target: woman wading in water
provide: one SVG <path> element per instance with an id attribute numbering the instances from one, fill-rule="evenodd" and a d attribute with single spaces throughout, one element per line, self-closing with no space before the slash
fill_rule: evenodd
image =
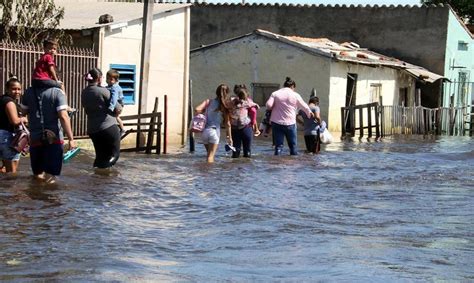
<path id="1" fill-rule="evenodd" d="M 229 93 L 229 86 L 222 84 L 216 88 L 216 97 L 213 99 L 207 99 L 205 100 L 195 108 L 196 114 L 204 114 L 206 117 L 206 125 L 204 130 L 203 130 L 201 138 L 207 152 L 207 162 L 212 164 L 215 160 L 215 154 L 217 150 L 220 139 L 220 132 L 221 124 L 224 123 L 226 130 L 226 138 L 228 144 L 232 145 L 231 130 L 229 118 L 229 112 L 225 106 Z"/>
<path id="2" fill-rule="evenodd" d="M 20 81 L 15 77 L 11 77 L 7 82 L 5 87 L 7 93 L 0 97 L 0 156 L 3 164 L 1 168 L 1 172 L 10 173 L 16 173 L 20 158 L 20 154 L 10 147 L 11 144 L 14 137 L 15 128 L 23 123 L 27 123 L 27 118 L 19 116 L 19 107 L 16 102 L 19 98 L 22 92 L 22 87 Z"/>

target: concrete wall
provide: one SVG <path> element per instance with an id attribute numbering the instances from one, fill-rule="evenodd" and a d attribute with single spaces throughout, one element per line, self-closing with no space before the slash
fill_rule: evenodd
<path id="1" fill-rule="evenodd" d="M 474 40 L 466 32 L 465 28 L 460 23 L 458 18 L 454 14 L 450 14 L 448 27 L 449 31 L 446 46 L 446 58 L 445 75 L 450 81 L 455 82 L 453 81 L 459 82 L 460 78 L 459 73 L 463 72 L 467 73 L 467 81 L 470 82 L 474 81 Z M 443 97 L 443 106 L 448 107 L 450 102 L 450 96 L 453 95 L 453 101 L 457 104 L 461 100 L 458 96 L 462 90 L 451 88 L 447 85 L 445 88 L 445 94 Z M 467 91 L 467 97 L 464 98 L 465 102 L 469 103 L 473 100 L 472 91 Z M 461 44 L 459 43 L 465 43 L 465 45 Z"/>
<path id="2" fill-rule="evenodd" d="M 152 31 L 152 42 L 150 66 L 150 76 L 148 86 L 148 97 L 143 98 L 147 105 L 146 109 L 141 109 L 144 114 L 152 111 L 155 97 L 159 97 L 159 111 L 164 112 L 164 95 L 168 95 L 168 109 L 170 116 L 168 122 L 168 140 L 170 144 L 184 144 L 185 134 L 187 109 L 189 64 L 188 65 L 189 47 L 189 24 L 188 17 L 189 7 L 164 13 L 155 16 Z M 132 115 L 138 113 L 139 77 L 141 50 L 142 25 L 140 20 L 131 23 L 126 27 L 109 31 L 105 30 L 104 41 L 100 53 L 101 68 L 105 72 L 110 68 L 110 64 L 129 64 L 136 65 L 136 82 L 135 103 L 124 107 L 123 115 Z"/>
<path id="3" fill-rule="evenodd" d="M 244 83 L 249 87 L 254 83 L 267 83 L 278 84 L 282 88 L 284 80 L 288 76 L 295 80 L 297 85 L 296 91 L 301 94 L 304 100 L 308 101 L 312 89 L 315 88 L 321 99 L 322 115 L 327 117 L 329 87 L 330 59 L 314 55 L 295 47 L 259 36 L 254 35 L 223 44 L 215 47 L 192 52 L 190 61 L 190 75 L 193 86 L 193 101 L 194 107 L 205 99 L 215 97 L 215 88 L 223 82 L 232 88 L 236 84 Z M 263 114 L 264 110 L 260 110 L 259 117 Z"/>
<path id="4" fill-rule="evenodd" d="M 358 105 L 376 102 L 371 100 L 371 85 L 380 84 L 383 105 L 398 105 L 400 88 L 408 88 L 408 102 L 410 105 L 414 103 L 415 81 L 413 78 L 401 71 L 385 67 L 379 67 L 375 68 L 362 65 L 348 64 L 344 62 L 334 62 L 331 66 L 331 72 L 329 102 L 329 121 L 328 126 L 331 131 L 341 132 L 341 107 L 345 107 L 346 99 L 347 77 L 347 73 L 357 74 L 356 99 L 354 104 Z M 364 123 L 367 123 L 367 118 L 364 111 Z"/>
<path id="5" fill-rule="evenodd" d="M 192 8 L 191 27 L 191 47 L 194 48 L 239 36 L 251 32 L 256 29 L 263 29 L 283 35 L 296 35 L 308 37 L 326 37 L 336 42 L 353 41 L 363 46 L 386 55 L 392 56 L 426 68 L 436 73 L 443 74 L 445 70 L 444 65 L 448 20 L 450 8 L 441 6 L 435 7 L 381 6 L 367 7 L 357 6 L 303 6 L 271 5 L 211 4 L 195 4 Z"/>
<path id="6" fill-rule="evenodd" d="M 214 97 L 215 88 L 222 82 L 232 86 L 237 83 L 245 83 L 248 87 L 253 83 L 276 83 L 282 85 L 285 77 L 290 76 L 296 81 L 297 87 L 296 91 L 307 101 L 312 89 L 315 88 L 320 99 L 321 114 L 323 119 L 327 121 L 331 131 L 340 131 L 340 108 L 345 106 L 345 101 L 347 81 L 347 73 L 358 73 L 356 104 L 370 103 L 370 84 L 381 84 L 381 88 L 384 105 L 398 104 L 398 89 L 402 87 L 408 87 L 412 98 L 415 86 L 414 79 L 397 70 L 382 67 L 376 68 L 342 62 L 336 62 L 331 59 L 313 54 L 296 47 L 289 45 L 257 35 L 252 35 L 211 47 L 195 50 L 191 54 L 190 76 L 193 81 L 193 101 L 194 107 L 208 97 Z M 265 111 L 261 110 L 260 115 Z"/>

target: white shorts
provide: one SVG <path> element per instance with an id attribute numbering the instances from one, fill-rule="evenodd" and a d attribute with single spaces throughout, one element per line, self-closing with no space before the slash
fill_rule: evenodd
<path id="1" fill-rule="evenodd" d="M 213 127 L 209 128 L 205 128 L 202 133 L 201 136 L 201 140 L 203 144 L 219 144 L 220 136 L 220 129 L 217 129 Z"/>

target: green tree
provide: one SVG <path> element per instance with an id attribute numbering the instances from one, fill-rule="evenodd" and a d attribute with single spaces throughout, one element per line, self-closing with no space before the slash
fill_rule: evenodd
<path id="1" fill-rule="evenodd" d="M 474 1 L 472 0 L 421 0 L 422 5 L 423 4 L 450 4 L 452 8 L 456 11 L 456 13 L 470 24 L 474 24 Z"/>
<path id="2" fill-rule="evenodd" d="M 64 8 L 56 7 L 54 0 L 0 0 L 1 16 L 2 38 L 13 38 L 19 41 L 26 42 L 39 42 L 44 38 L 48 36 L 54 36 L 64 43 L 70 43 L 70 37 L 61 30 L 56 29 L 64 15 Z"/>

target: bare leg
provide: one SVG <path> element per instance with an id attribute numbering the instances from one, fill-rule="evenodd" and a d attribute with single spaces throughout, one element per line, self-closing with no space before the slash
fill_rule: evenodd
<path id="1" fill-rule="evenodd" d="M 254 124 L 252 127 L 254 132 L 254 136 L 259 136 L 261 133 L 257 125 L 258 124 Z"/>
<path id="2" fill-rule="evenodd" d="M 210 144 L 206 146 L 207 152 L 207 162 L 210 163 L 214 163 L 214 159 L 216 151 L 217 151 L 218 145 L 219 144 Z"/>
<path id="3" fill-rule="evenodd" d="M 18 166 L 19 161 L 2 160 L 5 168 L 5 173 L 11 173 L 16 174 Z"/>

